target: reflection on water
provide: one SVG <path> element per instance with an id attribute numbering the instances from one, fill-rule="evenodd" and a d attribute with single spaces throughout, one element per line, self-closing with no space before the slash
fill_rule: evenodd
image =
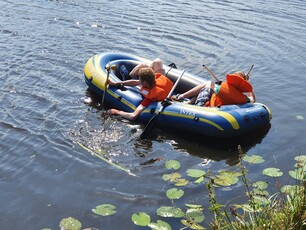
<path id="1" fill-rule="evenodd" d="M 215 161 L 226 160 L 226 164 L 232 166 L 237 164 L 239 160 L 239 155 L 238 146 L 241 146 L 243 153 L 247 153 L 250 149 L 261 143 L 263 139 L 270 129 L 272 125 L 268 125 L 268 126 L 261 129 L 255 130 L 257 131 L 243 136 L 232 138 L 223 138 L 217 139 L 209 137 L 202 136 L 202 137 L 197 136 L 188 134 L 183 135 L 181 134 L 174 145 L 178 149 L 183 149 L 190 154 L 206 159 L 214 160 Z"/>

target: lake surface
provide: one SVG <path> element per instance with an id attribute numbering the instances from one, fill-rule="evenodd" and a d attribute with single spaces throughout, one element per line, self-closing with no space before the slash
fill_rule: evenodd
<path id="1" fill-rule="evenodd" d="M 176 160 L 181 163 L 180 173 L 186 177 L 186 169 L 194 168 L 215 173 L 219 170 L 234 170 L 238 155 L 237 147 L 239 143 L 247 155 L 260 155 L 266 160 L 263 164 L 249 166 L 249 180 L 262 180 L 270 182 L 272 195 L 275 181 L 261 173 L 265 167 L 279 167 L 285 174 L 278 179 L 282 184 L 294 182 L 287 175 L 295 163 L 294 156 L 306 155 L 306 99 L 305 85 L 306 73 L 306 2 L 301 0 L 281 1 L 265 1 L 257 0 L 247 1 L 178 1 L 92 0 L 43 0 L 1 0 L 0 5 L 0 70 L 1 74 L 0 99 L 0 229 L 58 229 L 61 219 L 71 216 L 81 221 L 84 227 L 94 227 L 100 229 L 140 229 L 130 219 L 134 213 L 144 212 L 151 216 L 152 221 L 165 220 L 176 230 L 183 227 L 179 219 L 172 218 L 164 219 L 156 215 L 156 210 L 162 205 L 172 205 L 165 192 L 174 186 L 162 179 L 162 175 L 173 172 L 165 168 L 165 161 Z M 270 128 L 264 132 L 230 142 L 188 137 L 182 134 L 174 134 L 157 129 L 151 138 L 143 141 L 139 139 L 144 125 L 104 114 L 106 110 L 99 105 L 99 100 L 88 90 L 83 78 L 83 69 L 86 61 L 93 55 L 104 51 L 125 52 L 151 59 L 159 57 L 167 64 L 174 62 L 181 69 L 211 79 L 210 75 L 202 69 L 202 64 L 207 65 L 221 80 L 228 73 L 237 70 L 247 71 L 254 63 L 251 79 L 258 101 L 267 105 L 273 113 Z M 207 223 L 210 219 L 208 193 L 204 184 L 190 183 L 182 188 L 186 194 L 173 204 L 184 209 L 186 203 L 203 204 Z M 234 186 L 216 189 L 217 200 L 222 203 L 244 194 L 244 185 L 240 182 Z M 110 165 L 82 148 L 79 142 L 120 164 L 139 177 L 135 177 Z M 111 204 L 117 206 L 117 212 L 114 216 L 103 217 L 93 214 L 92 209 L 101 204 Z M 89 98 L 93 101 L 90 105 L 85 103 Z"/>

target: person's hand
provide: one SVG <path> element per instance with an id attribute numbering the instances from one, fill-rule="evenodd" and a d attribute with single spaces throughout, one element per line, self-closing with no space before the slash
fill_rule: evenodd
<path id="1" fill-rule="evenodd" d="M 118 110 L 116 109 L 109 109 L 107 112 L 107 114 L 116 115 L 118 112 Z"/>
<path id="2" fill-rule="evenodd" d="M 109 79 L 108 80 L 108 85 L 115 86 L 117 84 Z"/>

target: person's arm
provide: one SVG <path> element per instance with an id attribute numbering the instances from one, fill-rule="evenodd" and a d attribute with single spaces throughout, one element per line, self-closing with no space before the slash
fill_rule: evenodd
<path id="1" fill-rule="evenodd" d="M 249 92 L 248 95 L 249 99 L 250 98 L 251 103 L 255 103 L 256 101 L 255 94 L 253 90 L 252 92 Z"/>
<path id="2" fill-rule="evenodd" d="M 140 81 L 139 80 L 135 80 L 131 79 L 133 80 L 129 80 L 117 82 L 112 82 L 110 79 L 108 82 L 109 85 L 114 86 L 122 84 L 126 86 L 136 86 L 140 84 Z"/>
<path id="3" fill-rule="evenodd" d="M 130 113 L 131 112 L 120 111 L 122 110 L 112 109 L 108 110 L 108 113 L 114 115 L 119 115 L 129 120 L 136 120 L 139 116 L 144 110 L 146 107 L 142 105 L 139 105 L 134 112 Z"/>

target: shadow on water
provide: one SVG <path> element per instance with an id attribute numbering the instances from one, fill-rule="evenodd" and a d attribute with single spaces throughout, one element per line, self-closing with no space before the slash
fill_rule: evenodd
<path id="1" fill-rule="evenodd" d="M 159 139 L 169 139 L 175 142 L 173 145 L 176 149 L 187 152 L 192 155 L 208 160 L 212 160 L 217 161 L 226 160 L 226 164 L 230 165 L 236 165 L 239 161 L 239 155 L 238 146 L 240 146 L 244 154 L 246 153 L 251 149 L 262 142 L 262 141 L 271 128 L 271 123 L 265 127 L 255 130 L 251 133 L 245 134 L 246 135 L 230 138 L 216 138 L 205 136 L 201 136 L 188 133 L 184 133 L 176 130 L 167 131 L 160 129 L 155 129 L 150 138 L 150 139 L 154 140 Z"/>

